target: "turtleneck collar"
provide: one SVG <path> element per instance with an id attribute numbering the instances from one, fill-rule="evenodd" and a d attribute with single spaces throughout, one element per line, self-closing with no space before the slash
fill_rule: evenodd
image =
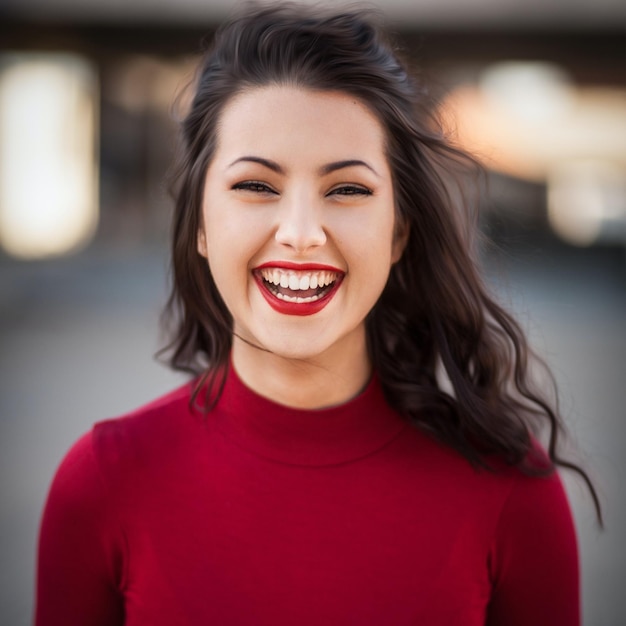
<path id="1" fill-rule="evenodd" d="M 215 423 L 224 435 L 241 447 L 255 454 L 281 463 L 305 466 L 318 466 L 333 465 L 353 461 L 373 453 L 394 439 L 409 423 L 389 407 L 385 400 L 378 380 L 375 374 L 364 390 L 354 398 L 344 404 L 316 410 L 299 409 L 279 404 L 258 394 L 244 384 L 230 364 L 223 391 L 212 413 Z"/>

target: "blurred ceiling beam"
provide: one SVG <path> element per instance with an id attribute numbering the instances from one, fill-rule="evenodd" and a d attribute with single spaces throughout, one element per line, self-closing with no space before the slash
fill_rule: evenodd
<path id="1" fill-rule="evenodd" d="M 626 3 L 620 0 L 370 0 L 369 5 L 378 7 L 391 21 L 396 21 L 405 26 L 432 28 L 438 27 L 466 29 L 505 28 L 558 28 L 613 29 L 626 27 Z M 154 23 L 181 24 L 216 23 L 230 13 L 236 4 L 228 0 L 98 0 L 2 0 L 0 15 L 10 19 L 39 22 L 122 23 Z M 321 4 L 316 0 L 298 0 L 303 4 Z M 343 2 L 326 2 L 334 7 Z"/>

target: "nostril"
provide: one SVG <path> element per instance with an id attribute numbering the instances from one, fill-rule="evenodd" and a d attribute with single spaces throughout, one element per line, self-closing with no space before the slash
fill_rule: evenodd
<path id="1" fill-rule="evenodd" d="M 292 224 L 281 224 L 276 232 L 275 238 L 278 243 L 291 247 L 297 250 L 305 250 L 312 247 L 318 247 L 325 244 L 327 239 L 325 230 L 319 225 L 309 223 L 307 224 Z"/>

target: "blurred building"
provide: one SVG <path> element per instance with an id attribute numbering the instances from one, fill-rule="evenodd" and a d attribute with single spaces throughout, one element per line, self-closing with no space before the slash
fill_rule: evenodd
<path id="1" fill-rule="evenodd" d="M 547 229 L 575 246 L 602 243 L 623 245 L 626 238 L 626 82 L 624 63 L 625 8 L 619 0 L 579 1 L 422 0 L 418 2 L 381 0 L 378 4 L 442 108 L 460 144 L 479 155 L 494 174 L 490 200 L 483 205 L 493 233 L 504 233 L 510 221 L 536 232 Z M 91 97 L 95 98 L 92 143 L 99 174 L 95 183 L 99 227 L 94 229 L 94 217 L 84 219 L 84 238 L 141 240 L 162 236 L 167 224 L 166 172 L 174 151 L 175 95 L 191 80 L 193 62 L 216 23 L 228 13 L 231 2 L 188 0 L 173 3 L 151 0 L 127 2 L 104 0 L 4 0 L 0 22 L 0 67 L 7 68 L 21 54 L 54 57 L 73 55 L 73 62 L 91 67 Z M 0 162 L 0 174 L 15 182 L 11 158 Z M 0 194 L 0 243 L 2 239 L 2 216 L 11 210 L 6 197 Z M 4 131 L 5 150 L 14 154 L 17 148 L 5 144 L 13 139 Z M 42 106 L 48 106 L 34 91 L 31 96 Z M 68 219 L 76 224 L 76 215 L 69 209 Z M 68 174 L 64 184 L 73 185 Z"/>

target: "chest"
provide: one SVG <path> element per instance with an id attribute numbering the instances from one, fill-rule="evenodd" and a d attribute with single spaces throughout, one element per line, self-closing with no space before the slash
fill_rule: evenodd
<path id="1" fill-rule="evenodd" d="M 423 476 L 400 479 L 384 465 L 375 468 L 357 465 L 329 469 L 281 468 L 245 459 L 240 463 L 201 468 L 182 484 L 164 483 L 147 492 L 144 501 L 136 503 L 137 516 L 129 515 L 125 523 L 128 545 L 126 589 L 127 624 L 196 624 L 245 625 L 383 624 L 483 625 L 490 592 L 488 565 L 489 546 L 480 509 L 472 503 L 471 494 Z"/>

